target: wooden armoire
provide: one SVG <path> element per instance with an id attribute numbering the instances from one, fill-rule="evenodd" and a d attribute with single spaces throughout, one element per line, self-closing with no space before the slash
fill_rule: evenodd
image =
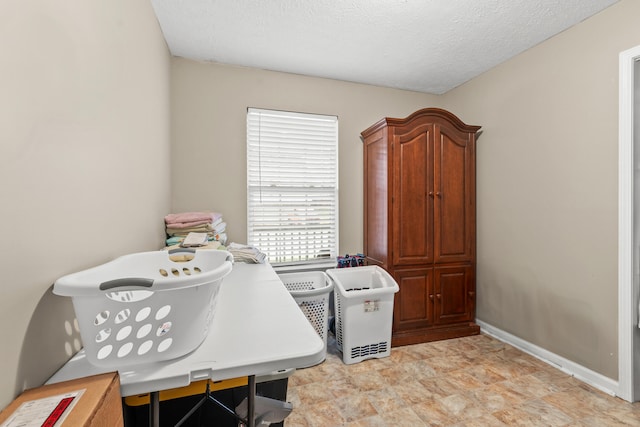
<path id="1" fill-rule="evenodd" d="M 476 240 L 475 141 L 479 126 L 467 125 L 452 113 L 439 108 L 424 108 L 403 119 L 385 117 L 361 133 L 364 144 L 364 251 L 368 264 L 379 265 L 388 271 L 398 283 L 400 290 L 395 294 L 393 320 L 392 345 L 397 346 L 478 334 L 480 329 L 475 323 L 475 274 Z"/>

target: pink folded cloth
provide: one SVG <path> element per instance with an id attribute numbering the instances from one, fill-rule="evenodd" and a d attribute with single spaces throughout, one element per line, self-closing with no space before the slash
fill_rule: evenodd
<path id="1" fill-rule="evenodd" d="M 177 224 L 192 223 L 199 222 L 200 224 L 209 222 L 213 222 L 221 218 L 223 216 L 219 213 L 215 212 L 184 212 L 186 213 L 168 214 L 165 218 L 165 223 L 170 225 Z"/>

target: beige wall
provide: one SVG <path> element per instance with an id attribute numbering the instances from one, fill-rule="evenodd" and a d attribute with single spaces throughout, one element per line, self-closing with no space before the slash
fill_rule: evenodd
<path id="1" fill-rule="evenodd" d="M 1 237 L 0 322 L 2 326 L 0 352 L 0 407 L 4 407 L 24 388 L 40 385 L 79 348 L 79 337 L 73 326 L 73 311 L 68 298 L 53 296 L 50 291 L 52 283 L 60 276 L 107 261 L 125 253 L 159 248 L 163 239 L 163 217 L 169 209 L 169 55 L 150 3 L 146 1 L 112 0 L 108 1 L 6 0 L 0 4 L 0 157 Z"/>
<path id="2" fill-rule="evenodd" d="M 438 96 L 323 79 L 173 58 L 171 75 L 172 111 L 172 205 L 175 211 L 205 209 L 219 210 L 227 220 L 230 241 L 246 243 L 246 109 L 252 107 L 335 115 L 339 115 L 339 134 L 340 238 L 339 249 L 342 254 L 362 251 L 362 144 L 359 133 L 384 116 L 405 117 L 417 109 L 437 105 Z"/>
<path id="3" fill-rule="evenodd" d="M 478 142 L 478 268 L 477 277 L 478 295 L 477 318 L 613 379 L 618 378 L 617 237 L 618 54 L 622 51 L 640 44 L 640 1 L 624 0 L 599 14 L 484 74 L 444 96 L 445 105 L 475 124 L 484 126 Z"/>

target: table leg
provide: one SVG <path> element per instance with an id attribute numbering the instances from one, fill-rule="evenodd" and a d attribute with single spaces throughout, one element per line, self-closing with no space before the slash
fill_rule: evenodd
<path id="1" fill-rule="evenodd" d="M 149 427 L 159 427 L 159 411 L 160 407 L 159 400 L 159 392 L 150 392 L 149 413 Z"/>
<path id="2" fill-rule="evenodd" d="M 256 380 L 255 375 L 249 375 L 248 378 L 248 390 L 247 413 L 247 417 L 248 427 L 255 427 L 255 408 L 256 386 Z"/>

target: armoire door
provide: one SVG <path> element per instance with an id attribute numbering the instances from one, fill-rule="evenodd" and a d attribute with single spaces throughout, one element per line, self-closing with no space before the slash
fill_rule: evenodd
<path id="1" fill-rule="evenodd" d="M 433 144 L 433 124 L 416 127 L 402 134 L 403 128 L 395 129 L 393 138 L 392 195 L 392 244 L 393 252 L 392 265 L 409 265 L 424 264 L 433 262 L 433 161 L 434 157 Z"/>
<path id="2" fill-rule="evenodd" d="M 436 324 L 450 324 L 458 322 L 472 321 L 474 317 L 475 307 L 475 293 L 473 271 L 472 266 L 458 266 L 454 267 L 439 267 L 434 269 L 433 286 L 435 296 L 434 303 L 434 318 Z"/>
<path id="3" fill-rule="evenodd" d="M 395 270 L 393 276 L 400 288 L 399 292 L 395 294 L 394 301 L 393 330 L 395 332 L 408 331 L 432 326 L 434 317 L 433 308 L 434 308 L 433 301 L 434 297 L 433 286 L 433 276 L 434 270 L 431 268 L 421 268 L 417 269 Z"/>
<path id="4" fill-rule="evenodd" d="M 451 126 L 444 123 L 437 123 L 434 128 L 434 197 L 434 263 L 463 262 L 469 262 L 473 260 L 475 255 L 475 204 L 475 147 L 474 140 L 469 133 L 460 131 Z"/>

